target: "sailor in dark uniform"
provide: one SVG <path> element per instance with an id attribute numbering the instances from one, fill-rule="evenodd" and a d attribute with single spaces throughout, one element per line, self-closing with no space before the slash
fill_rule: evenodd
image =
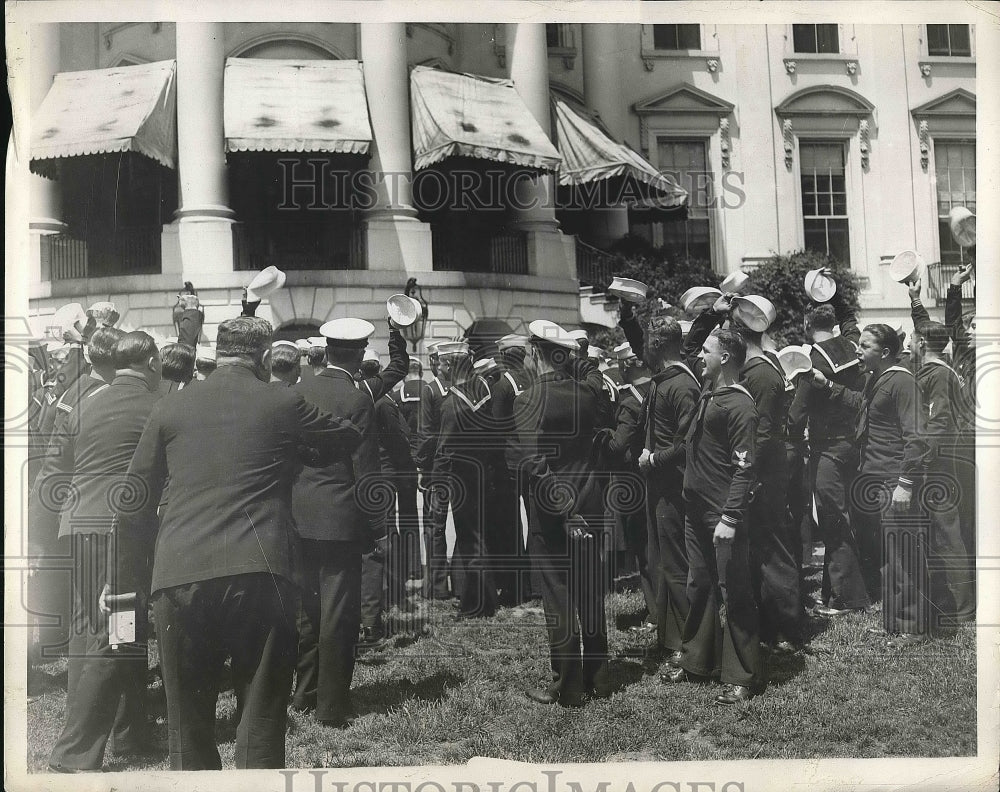
<path id="1" fill-rule="evenodd" d="M 421 393 L 423 389 L 422 366 L 417 358 L 410 358 L 408 376 L 393 390 L 391 395 L 397 405 L 400 418 L 404 423 L 409 450 L 410 465 L 405 472 L 398 470 L 396 476 L 399 540 L 399 574 L 407 581 L 418 581 L 422 578 L 421 557 L 421 530 L 417 504 L 418 476 L 414 460 L 419 448 L 419 439 L 418 435 Z"/>
<path id="2" fill-rule="evenodd" d="M 747 347 L 738 333 L 717 328 L 704 341 L 701 352 L 707 389 L 703 392 L 688 430 L 684 489 L 687 550 L 689 569 L 688 596 L 689 612 L 685 623 L 679 667 L 669 676 L 673 682 L 708 680 L 718 675 L 726 689 L 716 699 L 717 704 L 733 704 L 749 700 L 765 686 L 759 646 L 759 619 L 751 578 L 746 516 L 755 475 L 756 455 L 757 411 L 749 391 L 738 382 Z"/>
<path id="3" fill-rule="evenodd" d="M 421 395 L 419 430 L 419 448 L 415 460 L 418 468 L 423 489 L 423 524 L 426 555 L 426 573 L 424 583 L 424 595 L 428 598 L 449 599 L 446 524 L 449 505 L 447 486 L 437 486 L 434 474 L 437 448 L 441 427 L 441 411 L 442 403 L 449 390 L 449 385 L 439 374 L 439 360 L 436 348 L 431 348 L 430 356 L 433 379 L 424 385 Z"/>
<path id="4" fill-rule="evenodd" d="M 883 625 L 886 632 L 902 645 L 917 639 L 931 629 L 926 573 L 925 540 L 921 535 L 926 529 L 926 520 L 919 505 L 921 477 L 927 465 L 930 446 L 918 430 L 918 389 L 910 371 L 896 364 L 900 339 L 894 328 L 883 324 L 867 325 L 861 335 L 858 355 L 868 376 L 861 394 L 829 380 L 821 371 L 814 368 L 811 383 L 832 402 L 852 409 L 856 416 L 855 443 L 862 457 L 859 473 L 851 492 L 852 521 L 860 542 L 862 569 L 870 598 L 883 601 Z"/>
<path id="5" fill-rule="evenodd" d="M 578 343 L 560 326 L 541 320 L 531 323 L 526 366 L 533 376 L 533 383 L 515 401 L 515 412 L 524 465 L 530 484 L 529 550 L 532 562 L 539 572 L 549 637 L 552 681 L 546 688 L 527 691 L 530 698 L 541 703 L 580 706 L 587 692 L 605 696 L 610 693 L 607 665 L 607 633 L 604 608 L 606 582 L 603 571 L 604 503 L 592 483 L 595 434 L 599 420 L 602 380 L 596 366 L 589 359 L 575 360 Z"/>
<path id="6" fill-rule="evenodd" d="M 806 424 L 809 444 L 809 480 L 815 503 L 819 534 L 825 546 L 822 587 L 822 604 L 814 610 L 820 615 L 835 616 L 869 608 L 870 601 L 861 567 L 857 527 L 852 524 L 850 501 L 853 484 L 859 462 L 854 436 L 856 414 L 853 409 L 830 401 L 811 387 L 807 378 L 799 378 L 789 414 L 790 426 Z M 812 341 L 810 356 L 814 368 L 822 372 L 827 379 L 855 393 L 860 393 L 864 385 L 864 373 L 857 352 L 860 333 L 854 313 L 838 293 L 829 303 L 816 306 L 805 317 L 805 333 Z M 840 333 L 836 336 L 833 331 L 839 323 Z"/>
<path id="7" fill-rule="evenodd" d="M 530 598 L 532 592 L 531 573 L 521 516 L 521 500 L 527 497 L 527 482 L 519 469 L 520 455 L 514 412 L 515 399 L 523 393 L 529 383 L 523 367 L 528 337 L 510 333 L 497 341 L 502 372 L 492 389 L 491 407 L 494 425 L 503 442 L 503 464 L 496 474 L 492 489 L 493 499 L 488 526 L 493 568 L 501 605 L 514 606 Z"/>

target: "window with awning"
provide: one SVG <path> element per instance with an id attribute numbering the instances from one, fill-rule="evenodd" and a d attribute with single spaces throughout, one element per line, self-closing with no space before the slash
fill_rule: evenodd
<path id="1" fill-rule="evenodd" d="M 51 179 L 57 175 L 59 159 L 83 156 L 130 152 L 140 154 L 168 168 L 175 169 L 177 160 L 175 63 L 173 60 L 105 69 L 59 73 L 37 112 L 33 115 L 30 151 L 30 170 Z"/>
<path id="2" fill-rule="evenodd" d="M 415 170 L 421 170 L 452 157 L 466 157 L 550 172 L 559 169 L 561 157 L 514 87 L 510 80 L 455 73 L 418 66 L 411 71 L 411 120 Z"/>
<path id="3" fill-rule="evenodd" d="M 228 58 L 224 75 L 224 124 L 227 152 L 265 151 L 276 152 L 315 152 L 368 154 L 372 141 L 362 65 L 357 60 L 291 60 Z"/>

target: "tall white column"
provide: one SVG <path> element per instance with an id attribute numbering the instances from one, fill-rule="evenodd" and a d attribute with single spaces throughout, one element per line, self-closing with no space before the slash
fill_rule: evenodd
<path id="1" fill-rule="evenodd" d="M 229 205 L 224 143 L 223 110 L 223 77 L 225 58 L 222 22 L 180 22 L 176 23 L 178 158 L 180 207 L 176 213 L 183 278 L 206 286 L 227 285 L 226 280 L 212 277 L 233 272 L 232 223 L 236 217 Z"/>
<path id="2" fill-rule="evenodd" d="M 369 111 L 373 132 L 371 167 L 377 179 L 377 205 L 365 217 L 369 269 L 428 271 L 432 269 L 432 248 L 430 226 L 418 221 L 412 198 L 412 167 L 407 50 L 405 23 L 361 23 L 360 28 L 360 45 Z"/>
<path id="3" fill-rule="evenodd" d="M 42 269 L 40 236 L 66 231 L 66 225 L 62 222 L 61 201 L 59 182 L 31 173 L 30 178 L 29 209 L 30 257 L 29 287 L 34 295 L 42 282 L 51 280 L 50 273 Z M 30 31 L 29 67 L 30 79 L 30 103 L 32 114 L 36 112 L 42 103 L 60 67 L 60 44 L 59 25 L 54 23 L 32 25 Z"/>
<path id="4" fill-rule="evenodd" d="M 621 91 L 620 64 L 621 47 L 618 41 L 618 26 L 613 24 L 592 24 L 582 24 L 584 98 L 586 106 L 597 113 L 616 140 L 623 140 L 627 131 Z M 605 247 L 629 233 L 628 213 L 626 207 L 608 207 L 591 209 L 588 225 L 591 229 L 591 238 L 598 246 Z"/>
<path id="5" fill-rule="evenodd" d="M 515 194 L 517 201 L 515 228 L 528 232 L 528 265 L 530 274 L 557 277 L 575 277 L 575 261 L 567 257 L 566 251 L 555 215 L 555 176 L 544 175 L 534 179 L 524 179 L 518 183 Z M 551 117 L 548 72 L 548 56 L 544 23 L 517 23 L 506 26 L 506 44 L 510 78 L 523 101 L 544 131 L 551 139 Z"/>

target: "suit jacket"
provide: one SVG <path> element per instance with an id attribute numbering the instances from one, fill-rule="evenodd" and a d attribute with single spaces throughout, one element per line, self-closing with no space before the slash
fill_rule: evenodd
<path id="1" fill-rule="evenodd" d="M 33 519 L 40 525 L 59 514 L 59 538 L 80 534 L 106 534 L 111 532 L 114 515 L 112 506 L 117 496 L 130 490 L 123 480 L 150 414 L 160 395 L 158 391 L 150 391 L 142 378 L 119 374 L 110 385 L 105 384 L 83 400 L 68 416 L 50 443 L 49 453 L 35 486 L 30 504 Z"/>
<path id="2" fill-rule="evenodd" d="M 373 400 L 367 389 L 359 386 L 348 371 L 329 366 L 315 376 L 297 383 L 291 390 L 301 395 L 310 404 L 325 412 L 344 416 L 359 430 L 362 439 L 351 455 L 343 455 L 324 466 L 303 469 L 296 480 L 293 495 L 293 512 L 298 535 L 305 539 L 361 542 L 367 544 L 374 541 L 378 528 L 384 529 L 384 513 L 386 504 L 380 503 L 381 475 Z"/>
<path id="3" fill-rule="evenodd" d="M 349 421 L 320 411 L 293 389 L 272 387 L 256 378 L 252 370 L 241 365 L 220 366 L 207 380 L 161 400 L 155 407 L 137 447 L 129 472 L 144 495 L 136 508 L 118 508 L 122 535 L 129 540 L 155 534 L 155 554 L 151 590 L 246 573 L 266 572 L 293 580 L 294 536 L 292 516 L 292 483 L 298 464 L 298 448 L 301 443 L 313 444 L 333 457 L 350 454 L 361 440 L 361 432 Z M 170 497 L 157 532 L 156 510 L 167 476 L 170 480 Z M 127 559 L 139 550 L 118 553 Z"/>

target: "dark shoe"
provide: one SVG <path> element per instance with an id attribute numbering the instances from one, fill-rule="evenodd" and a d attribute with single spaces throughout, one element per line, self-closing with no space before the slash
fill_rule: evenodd
<path id="1" fill-rule="evenodd" d="M 371 651 L 381 648 L 385 645 L 386 641 L 383 629 L 369 626 L 362 626 L 356 648 L 358 652 Z"/>
<path id="2" fill-rule="evenodd" d="M 802 648 L 801 644 L 794 643 L 784 640 L 776 643 L 771 647 L 771 651 L 776 654 L 789 655 L 793 655 L 800 651 Z"/>
<path id="3" fill-rule="evenodd" d="M 528 689 L 526 694 L 531 700 L 541 704 L 554 704 L 558 702 L 559 698 L 558 694 L 551 692 L 546 689 Z"/>
<path id="4" fill-rule="evenodd" d="M 682 652 L 679 650 L 675 650 L 669 654 L 665 662 L 666 669 L 676 669 L 681 668 L 680 662 L 682 657 Z"/>
<path id="5" fill-rule="evenodd" d="M 816 615 L 833 618 L 843 616 L 855 612 L 851 609 L 836 608 L 824 605 L 818 605 L 812 610 Z"/>
<path id="6" fill-rule="evenodd" d="M 725 690 L 715 699 L 715 703 L 719 705 L 725 705 L 744 704 L 754 697 L 749 687 L 741 685 L 726 685 Z"/>
<path id="7" fill-rule="evenodd" d="M 317 721 L 322 727 L 337 729 L 348 727 L 355 720 L 355 715 L 351 714 L 347 714 L 327 719 L 317 719 Z"/>
<path id="8" fill-rule="evenodd" d="M 659 675 L 662 682 L 675 684 L 689 682 L 687 683 L 702 684 L 707 683 L 711 679 L 689 672 L 681 667 L 667 669 Z"/>

